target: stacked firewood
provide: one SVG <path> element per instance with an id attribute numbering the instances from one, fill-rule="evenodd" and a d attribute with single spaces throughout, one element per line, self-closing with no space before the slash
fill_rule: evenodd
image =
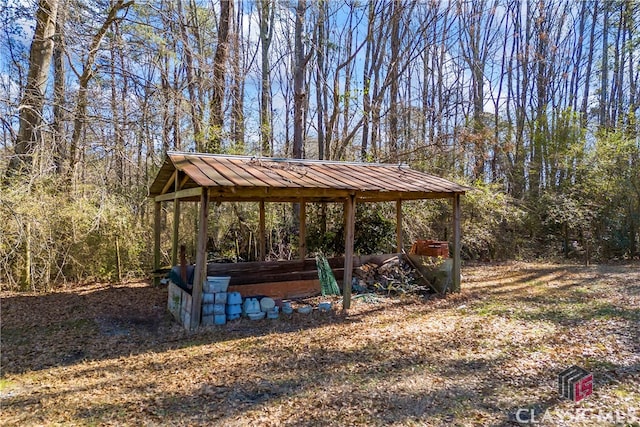
<path id="1" fill-rule="evenodd" d="M 372 292 L 394 295 L 409 293 L 429 293 L 429 288 L 424 282 L 419 273 L 415 271 L 413 267 L 402 258 L 395 256 L 388 259 L 382 264 L 366 263 L 354 269 L 354 290 L 361 293 Z"/>

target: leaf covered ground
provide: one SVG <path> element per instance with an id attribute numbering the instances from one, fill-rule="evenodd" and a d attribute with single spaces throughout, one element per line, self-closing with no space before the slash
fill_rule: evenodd
<path id="1" fill-rule="evenodd" d="M 166 289 L 142 283 L 86 286 L 47 294 L 1 293 L 1 330 L 0 425 L 298 425 L 461 425 L 466 426 L 517 425 L 517 421 L 532 421 L 539 425 L 640 425 L 640 265 L 592 266 L 510 263 L 501 265 L 476 265 L 463 268 L 463 292 L 445 298 L 395 297 L 356 298 L 348 314 L 335 310 L 329 314 L 319 313 L 253 322 L 244 320 L 187 334 L 166 313 Z M 577 404 L 557 397 L 556 374 L 575 363 L 594 374 L 594 394 Z"/>

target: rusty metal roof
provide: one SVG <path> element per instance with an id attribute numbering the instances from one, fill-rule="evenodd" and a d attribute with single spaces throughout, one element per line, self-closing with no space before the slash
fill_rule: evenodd
<path id="1" fill-rule="evenodd" d="M 439 177 L 411 169 L 405 165 L 344 162 L 292 159 L 261 158 L 257 157 L 175 152 L 169 152 L 150 189 L 150 196 L 154 197 L 180 190 L 202 187 L 208 188 L 211 200 L 259 200 L 264 199 L 286 201 L 300 199 L 326 201 L 339 200 L 354 194 L 358 200 L 371 201 L 400 200 L 451 197 L 455 194 L 463 194 L 469 188 Z M 183 191 L 184 198 L 196 198 Z"/>

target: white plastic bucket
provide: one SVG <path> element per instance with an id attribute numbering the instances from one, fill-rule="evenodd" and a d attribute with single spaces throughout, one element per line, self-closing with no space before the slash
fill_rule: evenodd
<path id="1" fill-rule="evenodd" d="M 219 277 L 213 276 L 207 276 L 206 288 L 208 286 L 208 290 L 205 289 L 205 292 L 214 292 L 212 293 L 226 292 L 231 278 L 230 276 L 223 276 Z"/>

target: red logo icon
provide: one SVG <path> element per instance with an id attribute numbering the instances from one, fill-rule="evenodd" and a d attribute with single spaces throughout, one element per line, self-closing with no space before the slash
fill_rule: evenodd
<path id="1" fill-rule="evenodd" d="M 559 393 L 562 397 L 578 402 L 583 399 L 592 394 L 593 390 L 593 375 L 584 369 L 574 365 L 561 372 L 558 379 Z"/>

